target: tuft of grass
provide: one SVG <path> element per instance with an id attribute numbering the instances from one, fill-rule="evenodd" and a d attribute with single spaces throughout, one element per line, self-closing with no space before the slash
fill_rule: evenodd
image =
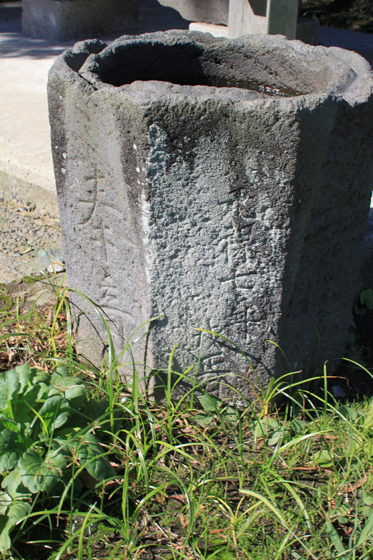
<path id="1" fill-rule="evenodd" d="M 155 560 L 160 559 L 226 560 L 373 559 L 373 399 L 340 403 L 329 391 L 327 363 L 320 377 L 321 391 L 311 393 L 309 384 L 292 382 L 292 373 L 271 382 L 266 390 L 256 389 L 256 400 L 241 409 L 206 393 L 198 377 L 199 360 L 180 375 L 172 370 L 174 348 L 169 359 L 169 367 L 156 379 L 165 378 L 164 402 L 156 402 L 144 397 L 139 390 L 140 366 L 132 361 L 133 374 L 131 383 L 121 384 L 118 374 L 121 356 L 115 358 L 108 325 L 109 358 L 100 370 L 77 360 L 74 351 L 72 320 L 67 291 L 54 283 L 55 304 L 41 311 L 33 307 L 24 312 L 18 298 L 7 300 L 1 312 L 1 355 L 7 354 L 1 365 L 2 372 L 27 361 L 52 375 L 61 365 L 68 367 L 71 375 L 81 377 L 96 405 L 97 416 L 91 420 L 88 428 L 92 433 L 99 432 L 103 456 L 107 456 L 116 474 L 99 481 L 88 473 L 87 464 L 69 449 L 74 465 L 62 489 L 46 496 L 41 491 L 33 496 L 30 511 L 11 531 L 11 549 L 0 557 L 24 560 L 83 560 L 91 558 Z M 191 390 L 174 400 L 173 394 L 187 374 L 192 381 Z M 133 336 L 125 350 L 131 352 Z M 203 337 L 219 336 L 205 331 Z"/>
<path id="2" fill-rule="evenodd" d="M 24 291 L 19 293 L 10 291 L 4 285 L 0 287 L 0 372 L 25 363 L 47 369 L 47 361 L 52 357 L 61 358 L 62 356 L 72 358 L 73 354 L 72 323 L 67 290 L 64 286 L 65 276 L 58 279 L 57 275 L 51 276 L 44 273 L 37 277 L 25 277 L 24 281 L 25 285 L 42 280 L 46 287 L 31 304 L 26 305 Z M 53 303 L 38 306 L 39 301 L 47 291 L 51 292 L 54 296 Z"/>

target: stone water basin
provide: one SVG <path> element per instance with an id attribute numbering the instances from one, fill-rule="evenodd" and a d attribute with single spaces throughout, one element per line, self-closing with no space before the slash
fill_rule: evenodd
<path id="1" fill-rule="evenodd" d="M 201 356 L 198 379 L 210 393 L 236 399 L 253 398 L 254 369 L 265 389 L 270 379 L 296 370 L 298 379 L 311 376 L 328 359 L 330 374 L 336 368 L 343 353 L 362 251 L 373 181 L 372 73 L 369 64 L 355 53 L 336 48 L 314 47 L 278 36 L 249 36 L 233 40 L 217 39 L 208 34 L 174 31 L 120 38 L 109 47 L 99 41 L 82 42 L 58 57 L 50 72 L 48 90 L 53 153 L 66 266 L 70 287 L 82 291 L 100 306 L 110 323 L 115 348 L 118 355 L 139 325 L 161 314 L 149 336 L 140 339 L 131 349 L 143 375 L 165 367 L 174 344 L 178 345 L 173 364 L 174 371 L 183 371 Z M 108 347 L 101 321 L 87 301 L 72 293 L 79 351 L 99 365 Z M 248 356 L 252 369 L 235 347 L 214 336 L 205 336 L 202 347 L 198 327 L 225 335 Z M 131 366 L 123 365 L 121 374 L 130 376 Z M 128 351 L 122 359 L 130 363 Z"/>

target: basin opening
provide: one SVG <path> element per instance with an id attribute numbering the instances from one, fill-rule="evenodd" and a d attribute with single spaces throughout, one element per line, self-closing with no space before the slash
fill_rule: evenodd
<path id="1" fill-rule="evenodd" d="M 196 85 L 247 89 L 261 93 L 265 96 L 282 96 L 289 97 L 302 95 L 309 92 L 299 91 L 293 87 L 287 87 L 283 80 L 269 69 L 265 70 L 259 66 L 264 63 L 262 59 L 258 62 L 255 58 L 256 53 L 236 52 L 232 49 L 209 49 L 202 44 L 194 43 L 169 45 L 160 43 L 146 42 L 116 45 L 109 55 L 108 51 L 100 64 L 101 54 L 97 58 L 99 69 L 95 68 L 101 81 L 118 87 L 138 81 L 163 81 L 184 86 L 192 86 Z M 266 81 L 260 79 L 258 75 L 268 77 Z"/>

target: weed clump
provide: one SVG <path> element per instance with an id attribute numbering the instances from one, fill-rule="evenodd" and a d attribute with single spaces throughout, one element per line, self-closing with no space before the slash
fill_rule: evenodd
<path id="1" fill-rule="evenodd" d="M 373 401 L 369 399 L 342 403 L 329 391 L 327 367 L 313 381 L 322 381 L 319 391 L 311 391 L 309 383 L 292 381 L 292 373 L 270 383 L 267 391 L 255 386 L 256 401 L 239 408 L 207 393 L 197 377 L 198 362 L 181 375 L 172 370 L 174 348 L 167 369 L 156 379 L 164 379 L 164 402 L 154 402 L 139 392 L 139 378 L 149 374 L 143 365 L 133 363 L 132 381 L 122 385 L 118 373 L 122 365 L 114 355 L 108 325 L 109 357 L 100 370 L 75 356 L 71 313 L 66 289 L 56 287 L 54 305 L 37 314 L 33 308 L 22 314 L 17 299 L 8 298 L 2 310 L 2 352 L 6 354 L 0 375 L 0 558 L 59 560 L 95 558 L 216 560 L 362 559 L 373 558 L 373 478 L 371 468 L 373 444 Z M 172 396 L 187 373 L 193 381 L 189 390 L 175 400 Z M 130 340 L 125 350 L 132 352 Z"/>

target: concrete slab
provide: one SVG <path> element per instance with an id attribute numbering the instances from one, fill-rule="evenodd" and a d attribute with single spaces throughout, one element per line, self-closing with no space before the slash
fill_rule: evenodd
<path id="1" fill-rule="evenodd" d="M 22 14 L 21 1 L 0 3 L 0 191 L 0 197 L 7 199 L 15 197 L 24 202 L 30 201 L 36 204 L 38 212 L 57 217 L 57 207 L 50 142 L 50 133 L 48 117 L 46 87 L 48 71 L 56 57 L 76 42 L 59 42 L 30 38 L 21 34 L 21 18 Z M 189 24 L 175 10 L 161 6 L 156 0 L 144 0 L 141 5 L 139 22 L 136 32 L 131 29 L 131 34 L 171 29 L 187 29 Z M 124 32 L 120 32 L 101 38 L 109 44 Z"/>
<path id="2" fill-rule="evenodd" d="M 48 120 L 46 86 L 48 71 L 56 56 L 73 45 L 74 41 L 60 43 L 51 41 L 29 38 L 21 34 L 21 1 L 0 3 L 0 195 L 6 199 L 17 198 L 24 203 L 28 201 L 35 203 L 39 213 L 57 217 L 57 208 L 50 143 L 50 133 Z M 142 0 L 139 21 L 136 34 L 171 29 L 187 29 L 190 23 L 183 19 L 176 10 L 160 5 L 157 0 Z M 337 46 L 358 52 L 373 64 L 373 35 L 329 28 L 320 27 L 320 43 L 326 46 Z M 109 43 L 124 33 L 117 33 L 101 38 Z"/>
<path id="3" fill-rule="evenodd" d="M 373 67 L 373 34 L 364 33 L 340 29 L 320 26 L 319 35 L 319 44 L 329 47 L 334 46 L 353 51 L 358 53 L 369 61 Z"/>

